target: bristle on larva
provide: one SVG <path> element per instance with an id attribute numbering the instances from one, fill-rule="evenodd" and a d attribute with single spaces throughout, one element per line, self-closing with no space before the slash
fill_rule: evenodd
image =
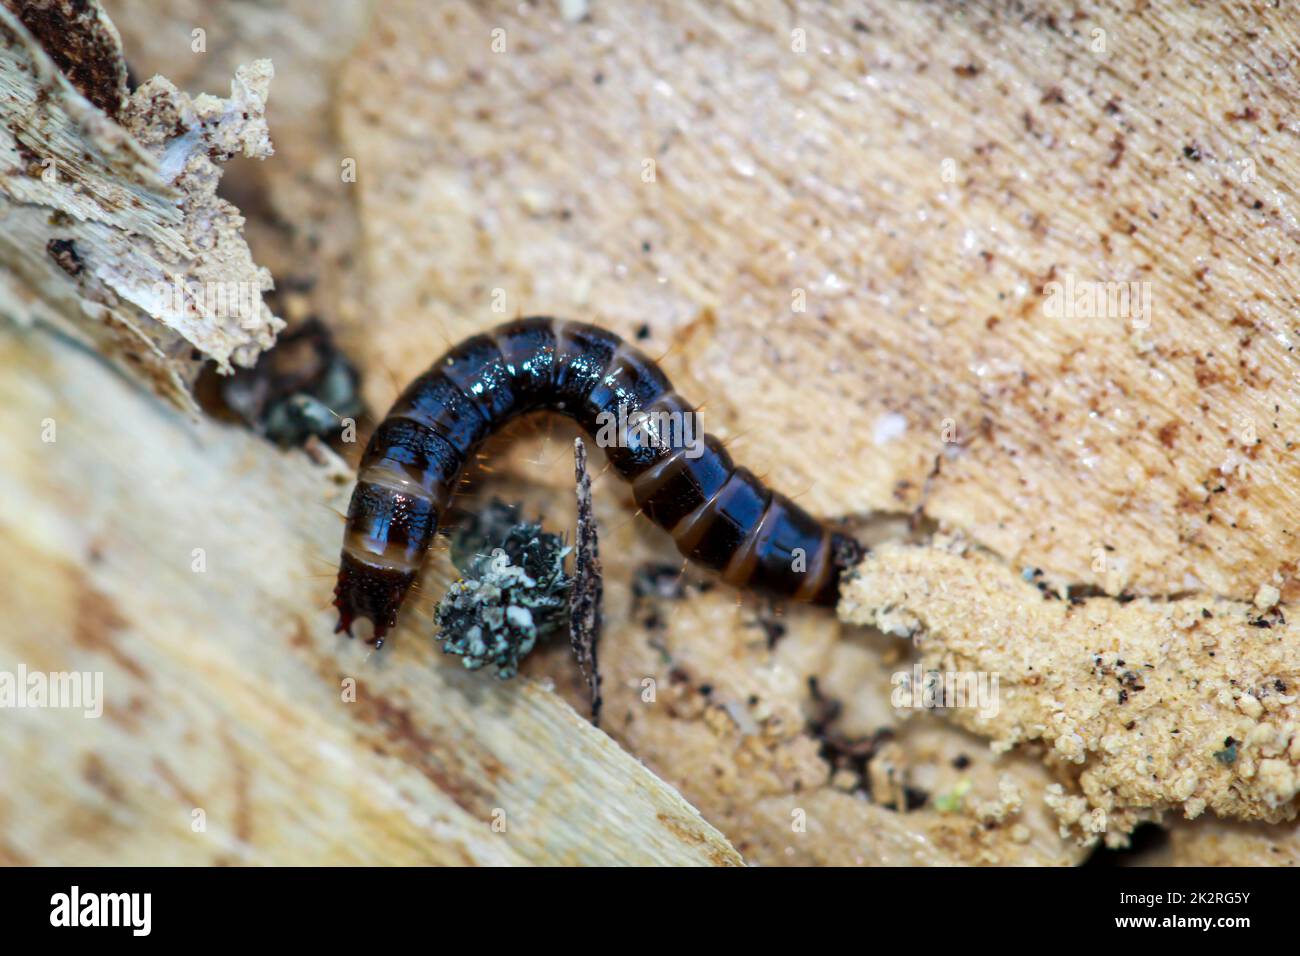
<path id="1" fill-rule="evenodd" d="M 336 630 L 349 632 L 358 617 L 372 620 L 376 646 L 393 625 L 466 466 L 483 439 L 510 420 L 532 411 L 549 410 L 572 417 L 605 451 L 611 467 L 631 483 L 637 505 L 649 518 L 670 532 L 683 555 L 718 572 L 731 585 L 825 606 L 837 602 L 841 573 L 861 558 L 862 548 L 853 538 L 828 528 L 782 494 L 769 489 L 747 469 L 736 466 L 719 441 L 699 430 L 696 411 L 676 393 L 656 363 L 614 334 L 588 324 L 536 317 L 515 320 L 459 343 L 407 387 L 372 436 L 362 458 L 348 513 L 335 599 L 340 618 Z"/>

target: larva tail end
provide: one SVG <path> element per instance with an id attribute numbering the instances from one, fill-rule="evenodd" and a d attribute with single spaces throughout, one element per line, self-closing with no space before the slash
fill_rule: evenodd
<path id="1" fill-rule="evenodd" d="M 369 640 L 376 648 L 380 647 L 387 632 L 394 626 L 398 611 L 415 577 L 415 572 L 377 567 L 358 561 L 345 552 L 341 557 L 334 604 L 340 614 L 334 633 L 345 632 L 352 638 L 352 627 L 357 618 L 367 618 L 373 623 L 373 634 Z"/>

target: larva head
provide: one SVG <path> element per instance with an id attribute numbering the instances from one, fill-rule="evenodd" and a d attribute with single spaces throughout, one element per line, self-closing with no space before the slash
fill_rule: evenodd
<path id="1" fill-rule="evenodd" d="M 862 560 L 866 552 L 862 544 L 853 537 L 833 530 L 829 536 L 829 545 L 831 552 L 831 572 L 824 585 L 811 601 L 816 604 L 833 607 L 838 603 L 841 592 L 841 584 L 845 575 Z"/>
<path id="2" fill-rule="evenodd" d="M 359 618 L 367 618 L 373 623 L 373 635 L 369 640 L 377 647 L 381 646 L 386 633 L 394 626 L 398 611 L 415 577 L 415 572 L 379 567 L 356 560 L 345 549 L 341 557 L 338 579 L 336 584 L 334 605 L 338 610 L 340 616 L 334 632 L 346 631 L 352 637 L 352 624 Z"/>
<path id="3" fill-rule="evenodd" d="M 862 561 L 866 553 L 864 546 L 856 539 L 848 535 L 838 532 L 831 532 L 831 544 L 834 563 L 838 571 L 842 573 L 851 569 Z"/>

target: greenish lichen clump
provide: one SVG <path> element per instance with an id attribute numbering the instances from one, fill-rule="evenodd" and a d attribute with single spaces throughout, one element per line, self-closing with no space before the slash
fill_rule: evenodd
<path id="1" fill-rule="evenodd" d="M 564 559 L 570 550 L 559 536 L 542 531 L 540 524 L 519 521 L 518 509 L 494 501 L 470 526 L 452 537 L 452 558 L 463 575 L 440 601 L 435 616 L 444 652 L 463 656 L 463 664 L 472 670 L 494 663 L 499 679 L 514 677 L 523 658 L 542 640 L 566 626 L 571 579 L 564 571 Z"/>

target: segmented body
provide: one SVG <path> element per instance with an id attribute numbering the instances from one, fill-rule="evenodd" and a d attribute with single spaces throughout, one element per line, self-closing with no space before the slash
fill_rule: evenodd
<path id="1" fill-rule="evenodd" d="M 348 513 L 335 600 L 340 615 L 338 630 L 348 630 L 358 616 L 372 620 L 376 644 L 393 624 L 466 465 L 478 445 L 505 422 L 533 410 L 549 410 L 570 416 L 589 434 L 598 435 L 611 416 L 622 422 L 638 414 L 692 416 L 695 410 L 677 394 L 657 364 L 613 333 L 591 325 L 540 317 L 515 320 L 456 345 L 406 389 L 374 433 L 364 453 Z M 856 541 L 825 526 L 784 495 L 769 489 L 747 469 L 736 466 L 722 444 L 708 434 L 687 443 L 681 435 L 649 434 L 631 428 L 622 443 L 602 444 L 613 468 L 631 483 L 636 502 L 649 518 L 670 532 L 683 555 L 720 573 L 727 583 L 801 601 L 832 605 L 837 599 L 840 573 L 862 554 Z"/>

